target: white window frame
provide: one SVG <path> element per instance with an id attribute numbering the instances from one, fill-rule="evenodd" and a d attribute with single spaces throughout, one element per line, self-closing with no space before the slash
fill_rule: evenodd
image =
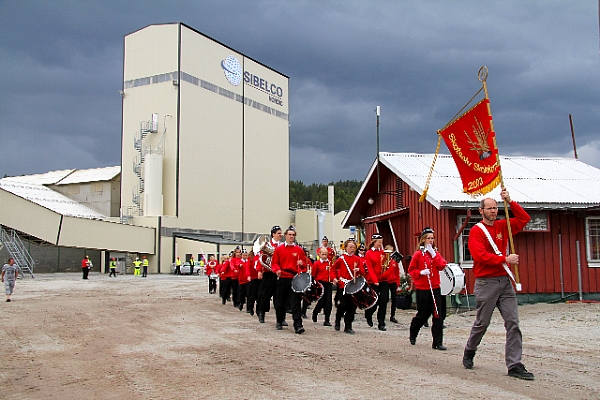
<path id="1" fill-rule="evenodd" d="M 468 235 L 472 227 L 476 224 L 482 220 L 482 216 L 478 214 L 476 215 L 471 215 L 469 219 L 468 225 L 461 233 L 458 239 L 459 253 L 459 262 L 462 268 L 466 268 L 469 269 L 473 267 L 473 260 L 465 260 L 465 252 L 467 248 L 468 240 Z M 457 220 L 457 231 L 461 228 L 465 221 L 467 217 L 466 215 L 458 215 Z"/>
<path id="2" fill-rule="evenodd" d="M 586 248 L 586 255 L 588 266 L 592 268 L 596 268 L 600 267 L 600 216 L 587 216 L 585 222 Z M 594 246 L 597 250 L 597 258 L 592 258 L 593 256 L 592 252 Z M 590 222 L 591 222 L 595 225 L 590 228 Z M 592 228 L 595 230 L 593 236 L 591 230 Z"/>

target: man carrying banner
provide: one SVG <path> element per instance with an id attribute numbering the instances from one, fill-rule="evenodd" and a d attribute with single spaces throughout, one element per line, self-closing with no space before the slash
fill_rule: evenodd
<path id="1" fill-rule="evenodd" d="M 487 66 L 479 69 L 478 78 L 482 85 L 480 89 L 455 117 L 459 115 L 483 89 L 486 97 L 457 118 L 453 118 L 444 128 L 438 131 L 438 144 L 433 163 L 434 164 L 443 138 L 454 160 L 461 178 L 464 192 L 473 196 L 484 195 L 500 184 L 502 188 L 501 195 L 507 220 L 497 220 L 498 208 L 496 200 L 486 197 L 480 202 L 479 211 L 484 219 L 472 228 L 469 235 L 468 246 L 473 259 L 473 272 L 476 278 L 474 292 L 477 303 L 477 315 L 464 351 L 463 364 L 467 369 L 472 369 L 475 353 L 488 327 L 494 307 L 498 308 L 505 322 L 506 336 L 505 358 L 509 376 L 527 380 L 534 380 L 534 375 L 526 370 L 521 362 L 522 350 L 522 335 L 519 327 L 517 299 L 513 284 L 521 291 L 518 270 L 519 255 L 515 254 L 512 234 L 521 231 L 531 219 L 519 204 L 511 201 L 509 194 L 504 186 L 486 82 L 488 75 Z M 425 187 L 419 201 L 423 201 L 426 197 L 433 170 L 432 164 Z M 510 241 L 511 254 L 504 256 L 501 251 L 505 250 Z M 515 217 L 509 219 L 508 210 L 509 203 Z M 514 276 L 507 264 L 514 265 Z"/>
<path id="2" fill-rule="evenodd" d="M 475 353 L 489 325 L 494 308 L 497 306 L 503 318 L 506 331 L 505 360 L 508 370 L 508 375 L 517 378 L 527 380 L 534 380 L 534 375 L 526 370 L 525 366 L 521 363 L 522 349 L 522 336 L 519 326 L 517 298 L 507 268 L 504 264 L 517 264 L 519 260 L 518 254 L 502 255 L 497 249 L 507 249 L 508 232 L 507 221 L 497 219 L 498 211 L 497 202 L 490 198 L 484 198 L 480 204 L 479 211 L 484 219 L 472 228 L 469 235 L 468 244 L 469 250 L 473 258 L 473 272 L 476 278 L 474 293 L 477 302 L 476 317 L 464 351 L 463 364 L 467 369 L 472 369 Z M 521 231 L 529 221 L 530 217 L 527 213 L 518 203 L 511 201 L 508 191 L 504 188 L 501 193 L 502 199 L 509 203 L 515 217 L 509 220 L 514 233 Z"/>

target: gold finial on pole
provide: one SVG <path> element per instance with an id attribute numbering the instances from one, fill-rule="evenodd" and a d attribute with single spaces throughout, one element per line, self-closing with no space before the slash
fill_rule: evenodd
<path id="1" fill-rule="evenodd" d="M 488 68 L 485 66 L 483 66 L 479 69 L 478 74 L 478 80 L 483 83 L 487 80 L 489 72 L 488 73 Z"/>

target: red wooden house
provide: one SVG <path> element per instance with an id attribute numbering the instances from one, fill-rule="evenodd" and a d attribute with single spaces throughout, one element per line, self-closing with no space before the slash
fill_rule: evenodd
<path id="1" fill-rule="evenodd" d="M 600 170 L 575 159 L 559 158 L 501 157 L 501 166 L 505 185 L 514 201 L 519 202 L 533 218 L 524 231 L 514 236 L 515 252 L 520 255 L 519 275 L 522 286 L 520 301 L 529 302 L 565 298 L 578 300 L 581 292 L 582 299 L 600 299 Z M 447 261 L 459 263 L 465 272 L 468 294 L 473 292 L 472 260 L 467 245 L 468 232 L 481 218 L 478 208 L 481 197 L 475 198 L 462 192 L 462 185 L 453 159 L 448 155 L 438 155 L 426 201 L 419 203 L 434 154 L 396 153 L 380 153 L 379 164 L 375 161 L 343 223 L 344 227 L 356 226 L 364 229 L 367 239 L 376 231 L 383 235 L 385 244 L 393 244 L 403 255 L 412 255 L 416 249 L 417 236 L 426 225 L 436 231 L 436 245 Z M 485 196 L 500 200 L 499 187 Z M 501 209 L 499 215 L 505 216 Z"/>

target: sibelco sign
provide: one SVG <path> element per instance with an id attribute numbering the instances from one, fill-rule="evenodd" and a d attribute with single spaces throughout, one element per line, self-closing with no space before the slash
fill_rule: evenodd
<path id="1" fill-rule="evenodd" d="M 244 83 L 267 94 L 270 101 L 283 107 L 283 88 L 248 71 L 244 71 L 242 75 L 242 68 L 240 63 L 235 56 L 231 55 L 221 61 L 221 66 L 227 79 L 232 85 L 237 86 L 240 84 L 243 76 Z"/>

